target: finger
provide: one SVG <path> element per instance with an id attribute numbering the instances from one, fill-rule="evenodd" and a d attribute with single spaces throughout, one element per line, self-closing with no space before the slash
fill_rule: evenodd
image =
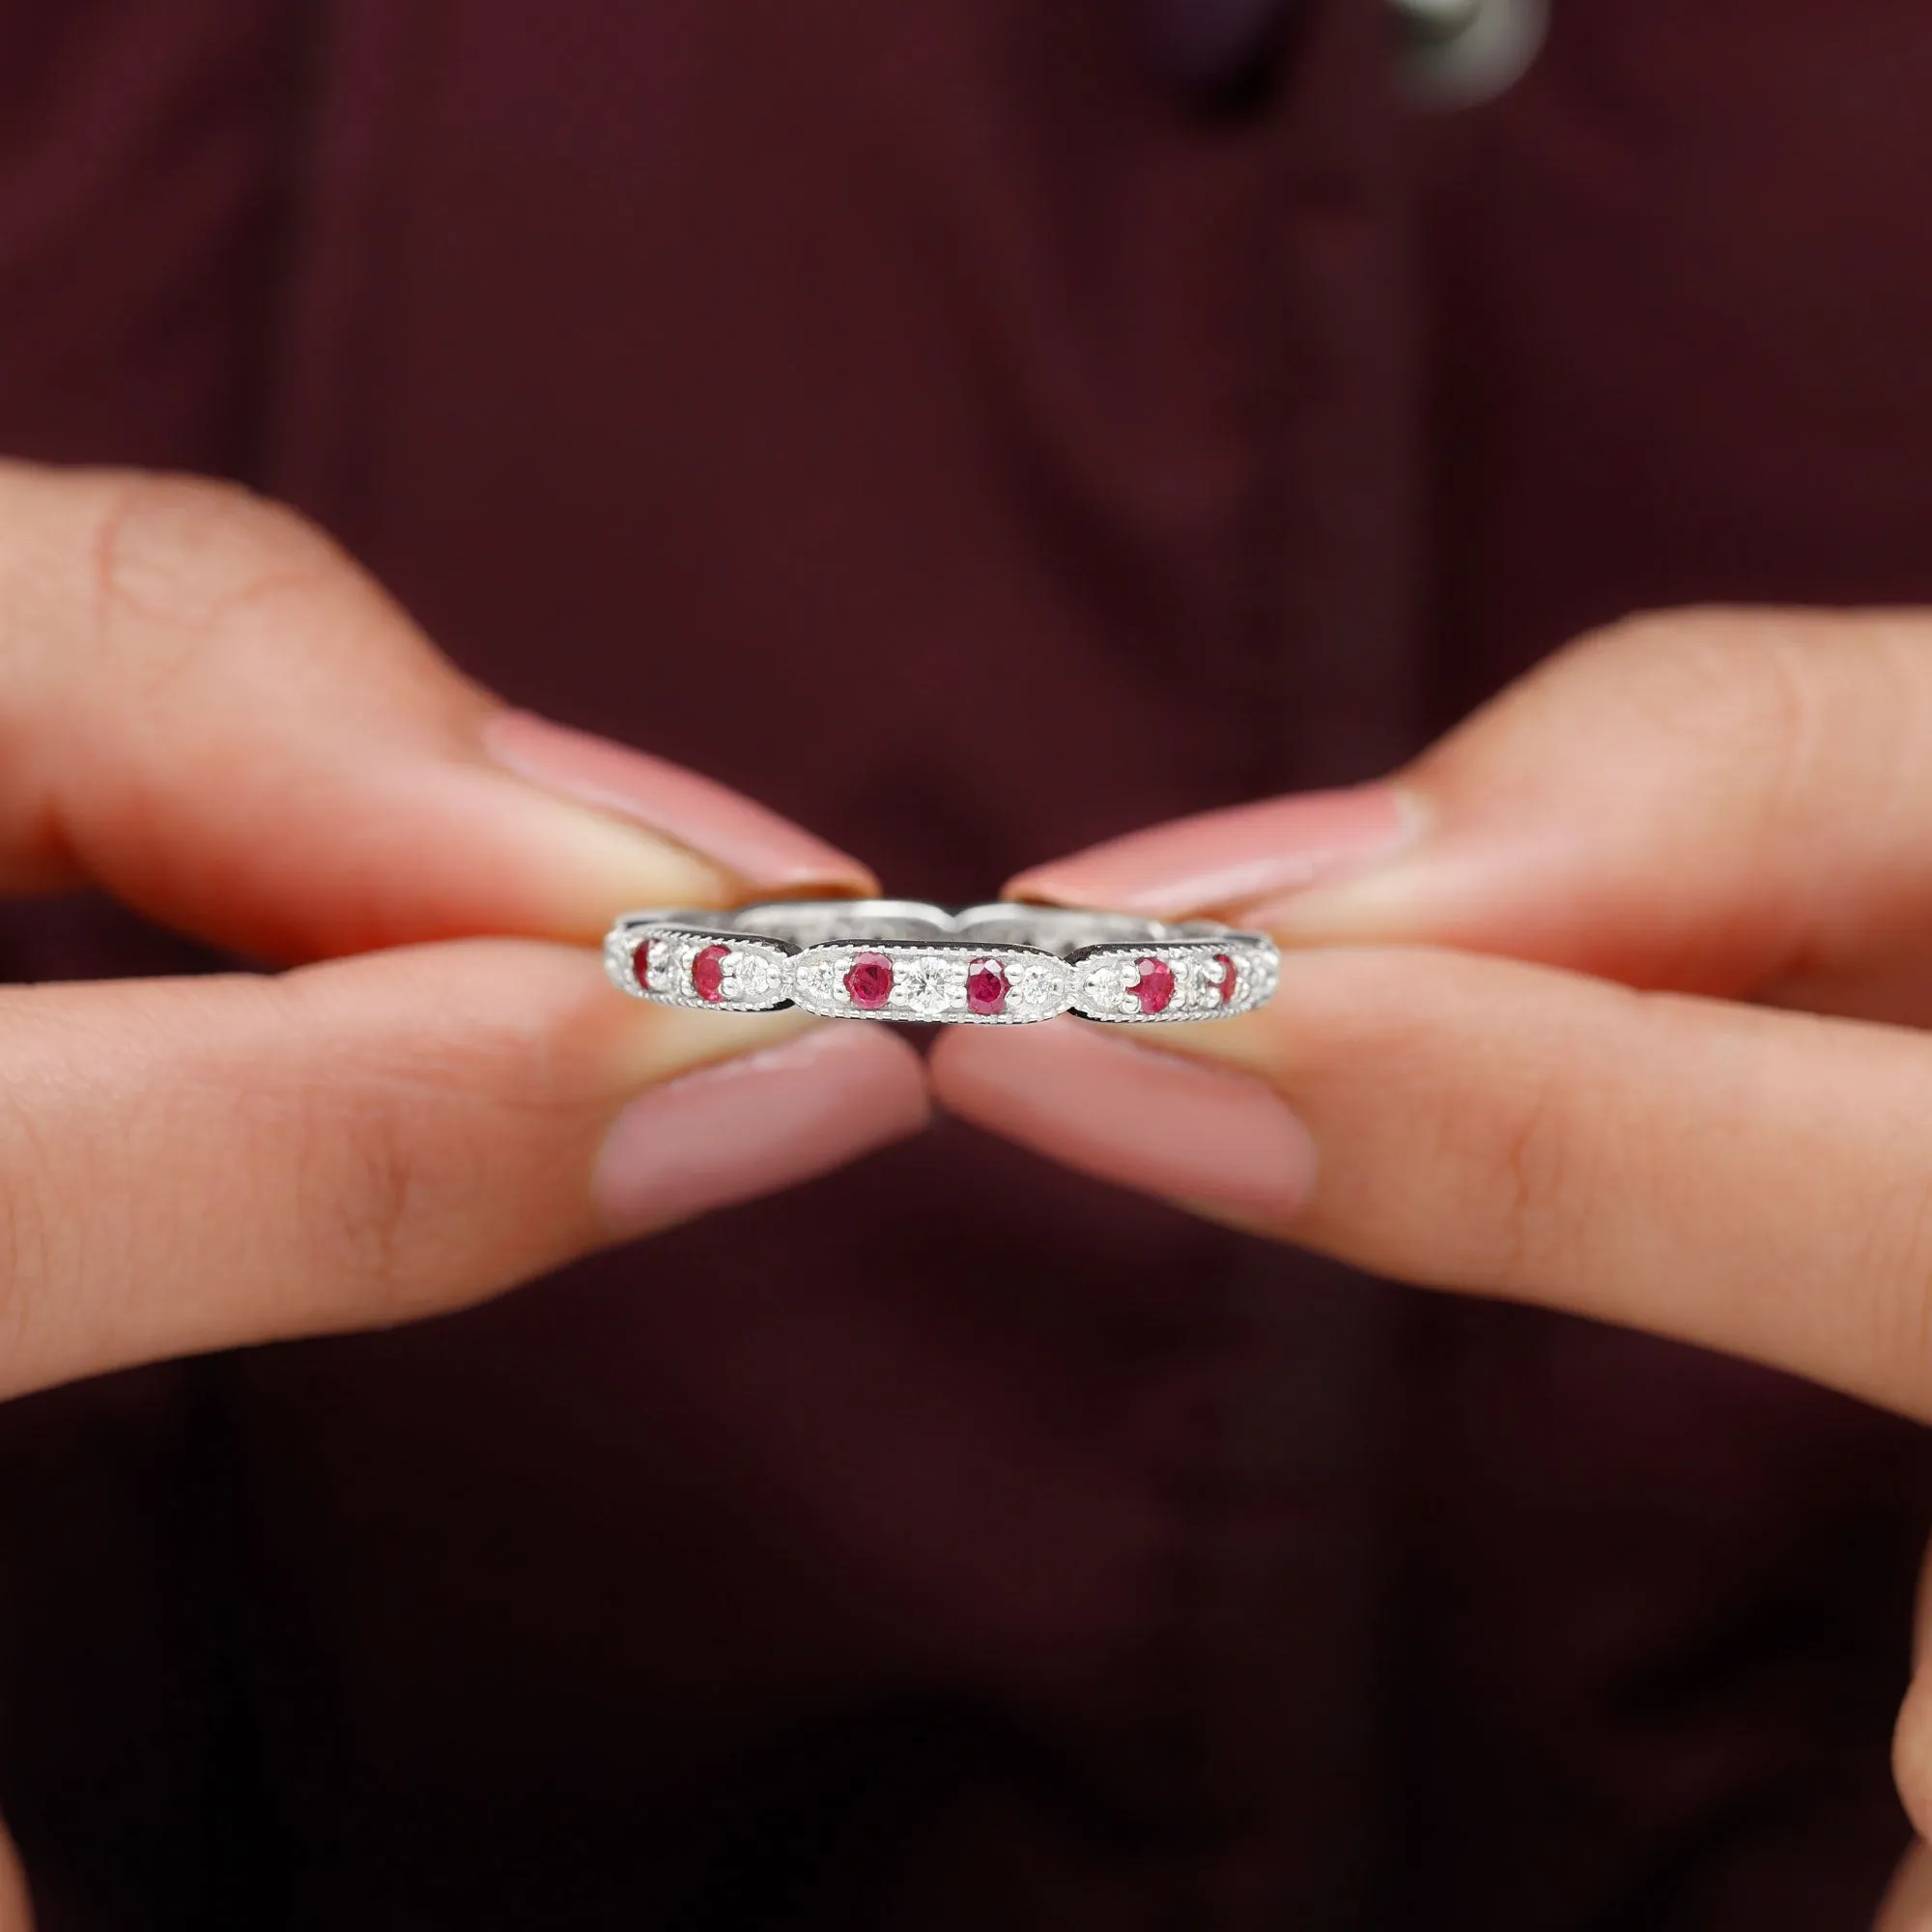
<path id="1" fill-rule="evenodd" d="M 1723 1349 L 1932 1419 L 1932 1040 L 1912 1032 L 1628 989 L 1546 968 L 1429 949 L 1322 949 L 1286 954 L 1279 992 L 1265 1009 L 1234 1020 L 1148 1029 L 1149 1046 L 1069 1021 L 1045 1051 L 1036 1029 L 960 1030 L 933 1054 L 936 1093 L 952 1110 L 1089 1170 L 1412 1282 L 1539 1302 Z M 1180 1074 L 1194 1076 L 1193 1101 L 1179 1099 Z"/>
<path id="2" fill-rule="evenodd" d="M 922 1124 L 926 1104 L 919 1056 L 882 1028 L 811 1027 L 799 1012 L 761 1016 L 683 1013 L 616 998 L 587 951 L 527 940 L 472 940 L 376 952 L 283 975 L 41 986 L 8 993 L 0 1008 L 0 1397 L 111 1367 L 180 1352 L 405 1320 L 486 1297 L 588 1250 L 827 1170 Z"/>
<path id="3" fill-rule="evenodd" d="M 1918 1019 L 1932 1009 L 1932 615 L 1704 611 L 1632 621 L 1561 653 L 1482 710 L 1386 786 L 1266 802 L 1158 828 L 1024 873 L 1009 888 L 1020 895 L 1169 915 L 1229 913 L 1296 943 L 1428 943 L 1510 954 L 1657 988 L 1773 996 L 1833 1010 Z"/>
<path id="4" fill-rule="evenodd" d="M 10 1834 L 0 1827 L 0 1932 L 33 1932 L 34 1918 L 25 1876 Z"/>
<path id="5" fill-rule="evenodd" d="M 1932 1851 L 1922 1842 L 1916 1842 L 1909 1850 L 1889 1887 L 1874 1924 L 1874 1932 L 1932 1932 Z"/>
<path id="6" fill-rule="evenodd" d="M 755 894 L 871 888 L 865 868 L 747 800 L 660 761 L 513 712 L 451 667 L 332 543 L 292 515 L 229 488 L 179 479 L 0 465 L 0 890 L 27 890 L 90 878 L 155 917 L 269 959 L 295 959 L 487 930 L 593 940 L 618 909 L 641 903 L 716 903 Z"/>
<path id="7" fill-rule="evenodd" d="M 1932 1837 L 1932 1670 L 1928 1670 L 1928 1659 L 1932 1659 L 1932 1546 L 1928 1548 L 1919 1572 L 1915 1606 L 1912 1654 L 1914 1675 L 1894 1728 L 1892 1757 L 1894 1777 L 1902 1802 L 1921 1838 Z"/>
<path id="8" fill-rule="evenodd" d="M 1921 1839 L 1932 1836 L 1932 1678 L 1921 1668 L 1914 1677 L 1895 1725 L 1892 1746 L 1893 1777 L 1903 1805 Z"/>

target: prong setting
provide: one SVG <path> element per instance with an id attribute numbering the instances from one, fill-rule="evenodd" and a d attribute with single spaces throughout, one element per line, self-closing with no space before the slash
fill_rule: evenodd
<path id="1" fill-rule="evenodd" d="M 1260 936 L 1231 933 L 1217 938 L 1186 941 L 1163 940 L 1141 946 L 1105 946 L 1082 950 L 1072 961 L 1079 978 L 1071 1009 L 1086 1018 L 1116 1024 L 1176 1023 L 1232 1016 L 1260 1005 L 1273 992 L 1279 969 L 1273 945 Z"/>
<path id="2" fill-rule="evenodd" d="M 1004 1025 L 1032 1023 L 1067 1010 L 1071 998 L 1071 976 L 1065 962 L 1044 950 L 941 942 L 928 944 L 881 943 L 874 947 L 825 945 L 805 948 L 796 960 L 794 997 L 800 1006 L 827 1017 L 867 1018 L 905 1023 Z M 974 977 L 996 973 L 1004 980 L 1005 996 L 996 1006 L 974 998 Z"/>
<path id="3" fill-rule="evenodd" d="M 605 945 L 606 973 L 621 990 L 667 1005 L 704 1010 L 771 1011 L 792 1005 L 792 948 L 781 940 L 724 929 L 660 925 L 633 920 L 614 926 Z"/>

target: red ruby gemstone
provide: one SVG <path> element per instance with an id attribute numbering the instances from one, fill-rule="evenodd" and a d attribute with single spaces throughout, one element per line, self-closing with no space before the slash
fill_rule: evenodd
<path id="1" fill-rule="evenodd" d="M 967 1005 L 971 1012 L 981 1015 L 993 1015 L 1004 1011 L 1009 986 L 1006 972 L 998 960 L 972 960 L 967 980 Z"/>
<path id="2" fill-rule="evenodd" d="M 1138 960 L 1139 978 L 1131 989 L 1138 1001 L 1143 1014 L 1151 1015 L 1163 1011 L 1171 1002 L 1175 989 L 1175 975 L 1166 963 L 1156 958 L 1149 957 Z"/>
<path id="3" fill-rule="evenodd" d="M 649 940 L 645 939 L 637 945 L 632 953 L 632 964 L 636 980 L 640 988 L 647 984 Z"/>
<path id="4" fill-rule="evenodd" d="M 1214 956 L 1221 969 L 1218 990 L 1221 1003 L 1225 1005 L 1231 1003 L 1236 990 L 1237 977 L 1236 963 L 1230 955 L 1220 954 Z"/>
<path id="5" fill-rule="evenodd" d="M 868 952 L 858 955 L 844 977 L 845 987 L 854 1005 L 867 1010 L 878 1010 L 887 1005 L 894 981 L 894 972 L 891 960 L 881 953 Z"/>
<path id="6" fill-rule="evenodd" d="M 729 949 L 724 944 L 714 944 L 703 949 L 694 957 L 691 968 L 691 978 L 694 988 L 701 999 L 710 1004 L 720 1003 L 723 998 L 722 982 L 724 962 Z"/>

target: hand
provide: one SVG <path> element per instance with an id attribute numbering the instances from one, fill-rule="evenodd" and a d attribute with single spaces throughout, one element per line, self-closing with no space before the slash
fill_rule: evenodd
<path id="1" fill-rule="evenodd" d="M 864 868 L 745 799 L 661 762 L 514 712 L 456 672 L 326 539 L 289 514 L 215 485 L 0 465 L 0 889 L 21 894 L 94 881 L 155 918 L 270 961 L 326 960 L 281 974 L 0 988 L 0 1397 L 169 1353 L 408 1319 L 485 1297 L 589 1250 L 835 1166 L 923 1121 L 923 1077 L 912 1050 L 880 1028 L 809 1029 L 801 1016 L 684 1015 L 612 994 L 595 947 L 612 915 L 639 902 L 714 903 L 790 891 L 872 889 Z M 26 1896 L 0 1833 L 0 1932 L 27 1925 Z"/>
<path id="2" fill-rule="evenodd" d="M 1932 1420 L 1932 616 L 1705 611 L 1635 621 L 1563 653 L 1476 716 L 1386 787 L 1248 807 L 1132 837 L 1022 876 L 1019 895 L 1170 915 L 1208 913 L 1272 929 L 1287 948 L 1279 994 L 1241 1019 L 1117 1034 L 1078 1024 L 949 1035 L 933 1057 L 935 1091 L 952 1110 L 1088 1170 L 1407 1281 L 1543 1303 L 1727 1350 Z M 1900 1784 L 1921 1834 L 1932 1836 L 1932 1678 L 1921 1673 L 1900 1725 Z M 1932 1923 L 1926 1873 L 1902 1874 L 1890 1924 Z"/>
<path id="3" fill-rule="evenodd" d="M 900 1042 L 871 1028 L 805 1037 L 799 1017 L 697 1018 L 615 998 L 592 950 L 613 912 L 639 901 L 724 902 L 754 893 L 871 888 L 864 868 L 744 799 L 660 762 L 513 712 L 457 673 L 325 538 L 288 514 L 215 485 L 0 466 L 0 888 L 19 894 L 94 881 L 159 920 L 271 961 L 341 958 L 282 975 L 23 987 L 0 992 L 0 1203 L 9 1261 L 0 1284 L 0 1395 L 169 1352 L 398 1318 L 482 1297 L 585 1250 L 850 1156 L 868 1136 L 846 1102 L 862 1088 L 880 1134 L 906 1131 L 922 1115 L 918 1067 Z M 659 1088 L 606 1140 L 627 1102 L 668 1077 L 759 1048 L 729 1079 Z"/>
<path id="4" fill-rule="evenodd" d="M 157 919 L 270 960 L 327 960 L 281 975 L 32 986 L 0 991 L 1 1396 L 169 1353 L 407 1318 L 485 1297 L 588 1250 L 831 1166 L 923 1119 L 923 1083 L 915 1056 L 880 1029 L 808 1030 L 801 1016 L 687 1015 L 616 997 L 593 949 L 613 913 L 637 902 L 724 902 L 753 893 L 871 887 L 864 868 L 742 798 L 663 763 L 513 712 L 457 673 L 327 540 L 289 514 L 214 485 L 0 466 L 0 888 L 20 892 L 93 880 Z M 756 1048 L 724 1078 L 694 1070 Z"/>

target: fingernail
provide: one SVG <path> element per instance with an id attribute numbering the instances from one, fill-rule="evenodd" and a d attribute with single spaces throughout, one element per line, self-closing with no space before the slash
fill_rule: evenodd
<path id="1" fill-rule="evenodd" d="M 1246 1225 L 1279 1228 L 1300 1208 L 1314 1184 L 1317 1150 L 1305 1124 L 1269 1086 L 1249 1075 L 1139 1046 L 1087 1022 L 1064 1019 L 1021 1030 L 959 1030 L 934 1050 L 932 1073 L 938 1097 L 949 1110 L 1082 1171 L 1167 1200 L 1218 1209 Z"/>
<path id="2" fill-rule="evenodd" d="M 1199 815 L 1142 831 L 1022 873 L 1006 888 L 1011 896 L 1117 909 L 1155 918 L 1231 910 L 1351 876 L 1403 851 L 1418 838 L 1424 820 L 1419 799 L 1396 786 L 1379 783 L 1265 801 Z"/>
<path id="3" fill-rule="evenodd" d="M 628 1104 L 610 1129 L 597 1158 L 592 1197 L 614 1236 L 627 1238 L 816 1177 L 924 1127 L 930 1107 L 918 1053 L 881 1028 L 827 1024 L 775 1046 L 699 1068 L 648 1090 Z"/>
<path id="4" fill-rule="evenodd" d="M 807 890 L 867 894 L 877 890 L 876 881 L 861 863 L 747 797 L 708 779 L 638 750 L 513 709 L 494 715 L 484 729 L 484 748 L 497 762 L 527 781 L 664 835 L 763 893 L 794 893 Z"/>

